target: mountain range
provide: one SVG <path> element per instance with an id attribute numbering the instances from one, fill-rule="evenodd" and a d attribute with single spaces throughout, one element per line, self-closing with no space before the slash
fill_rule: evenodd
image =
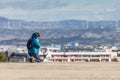
<path id="1" fill-rule="evenodd" d="M 0 17 L 0 44 L 3 45 L 26 45 L 27 40 L 31 37 L 32 33 L 38 31 L 41 33 L 41 43 L 42 45 L 59 44 L 65 44 L 71 42 L 78 42 L 78 43 L 87 45 L 88 44 L 98 45 L 99 44 L 110 45 L 114 45 L 119 46 L 120 42 L 119 40 L 120 38 L 120 21 L 110 21 L 112 20 L 106 21 L 95 21 L 77 20 L 70 20 L 56 21 L 42 22 L 26 21 L 22 20 L 10 19 L 4 17 Z"/>

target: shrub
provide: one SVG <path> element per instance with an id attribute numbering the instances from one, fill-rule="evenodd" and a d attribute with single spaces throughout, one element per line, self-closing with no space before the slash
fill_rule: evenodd
<path id="1" fill-rule="evenodd" d="M 118 62 L 118 59 L 116 58 L 112 58 L 112 62 Z"/>
<path id="2" fill-rule="evenodd" d="M 7 62 L 8 60 L 7 56 L 3 53 L 0 52 L 0 62 Z"/>
<path id="3" fill-rule="evenodd" d="M 91 62 L 99 62 L 99 59 L 90 59 Z"/>

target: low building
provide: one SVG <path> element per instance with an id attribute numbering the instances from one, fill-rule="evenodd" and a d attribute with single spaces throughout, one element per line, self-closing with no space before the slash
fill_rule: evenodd
<path id="1" fill-rule="evenodd" d="M 117 56 L 117 52 L 50 52 L 51 56 L 49 59 L 49 62 L 94 62 L 92 61 L 97 62 L 103 62 L 104 61 L 111 62 L 112 58 L 118 57 Z M 44 55 L 40 54 L 41 57 Z"/>
<path id="2" fill-rule="evenodd" d="M 9 52 L 9 54 L 8 58 L 9 62 L 24 62 L 28 61 L 29 55 L 28 57 L 27 50 L 25 50 L 21 48 L 18 48 L 12 53 Z"/>

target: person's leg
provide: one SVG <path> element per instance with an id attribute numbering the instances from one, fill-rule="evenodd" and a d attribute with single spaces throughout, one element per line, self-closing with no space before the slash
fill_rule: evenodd
<path id="1" fill-rule="evenodd" d="M 29 62 L 33 63 L 34 61 L 33 55 L 34 57 L 34 55 L 30 53 L 29 54 Z"/>
<path id="2" fill-rule="evenodd" d="M 30 60 L 31 63 L 34 63 L 34 57 L 31 57 Z"/>
<path id="3" fill-rule="evenodd" d="M 32 56 L 34 57 L 36 62 L 41 62 L 40 56 L 36 53 Z"/>

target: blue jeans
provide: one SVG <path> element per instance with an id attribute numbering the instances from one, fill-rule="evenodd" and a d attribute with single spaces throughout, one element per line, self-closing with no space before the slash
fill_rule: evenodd
<path id="1" fill-rule="evenodd" d="M 36 62 L 41 62 L 40 56 L 36 53 L 29 53 L 30 58 L 31 57 L 34 57 Z"/>

